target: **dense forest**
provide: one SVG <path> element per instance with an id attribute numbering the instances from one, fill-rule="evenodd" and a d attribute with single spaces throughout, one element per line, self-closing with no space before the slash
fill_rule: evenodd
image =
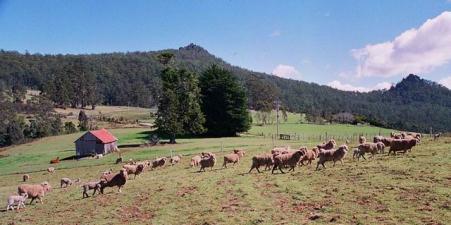
<path id="1" fill-rule="evenodd" d="M 249 108 L 266 111 L 274 107 L 273 101 L 280 99 L 284 108 L 290 111 L 307 113 L 311 119 L 318 118 L 332 120 L 337 114 L 350 113 L 361 121 L 381 126 L 399 129 L 428 132 L 431 127 L 436 131 L 451 131 L 451 91 L 445 87 L 433 82 L 422 79 L 415 75 L 409 75 L 388 91 L 374 91 L 369 93 L 347 92 L 316 84 L 286 79 L 233 66 L 214 56 L 200 46 L 191 44 L 185 47 L 158 51 L 75 55 L 47 55 L 0 51 L 0 91 L 9 91 L 19 99 L 27 88 L 38 89 L 57 105 L 64 107 L 78 107 L 93 106 L 97 104 L 112 105 L 124 105 L 148 107 L 156 106 L 161 92 L 161 80 L 159 75 L 163 68 L 159 54 L 168 53 L 175 55 L 170 63 L 175 67 L 184 69 L 198 75 L 214 64 L 224 68 L 236 76 L 247 92 Z"/>

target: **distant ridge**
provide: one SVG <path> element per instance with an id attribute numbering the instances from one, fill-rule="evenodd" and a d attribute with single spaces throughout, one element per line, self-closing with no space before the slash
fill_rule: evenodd
<path id="1" fill-rule="evenodd" d="M 416 75 L 411 74 L 388 90 L 378 90 L 367 93 L 352 92 L 339 90 L 323 85 L 281 78 L 273 75 L 252 71 L 232 65 L 213 55 L 199 45 L 190 44 L 176 49 L 167 49 L 158 51 L 72 55 L 56 55 L 26 54 L 10 51 L 0 51 L 0 90 L 17 86 L 24 86 L 44 90 L 47 82 L 66 65 L 78 59 L 83 61 L 85 69 L 96 76 L 96 90 L 101 98 L 101 103 L 108 105 L 152 106 L 156 104 L 156 100 L 160 90 L 159 76 L 162 66 L 158 61 L 156 55 L 165 52 L 173 53 L 175 57 L 170 64 L 199 74 L 213 64 L 217 64 L 233 72 L 240 80 L 246 88 L 249 98 L 249 107 L 256 110 L 272 107 L 272 103 L 277 97 L 281 100 L 284 107 L 291 111 L 302 112 L 317 116 L 328 118 L 337 113 L 344 112 L 349 112 L 355 115 L 361 115 L 366 121 L 375 125 L 398 129 L 427 132 L 431 129 L 439 131 L 451 131 L 451 91 L 442 85 L 423 79 Z"/>

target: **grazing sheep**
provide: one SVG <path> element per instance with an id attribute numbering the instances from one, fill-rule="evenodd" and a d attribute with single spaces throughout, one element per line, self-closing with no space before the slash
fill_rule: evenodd
<path id="1" fill-rule="evenodd" d="M 179 163 L 181 160 L 181 155 L 176 155 L 171 157 L 170 156 L 169 161 L 171 164 L 172 165 Z"/>
<path id="2" fill-rule="evenodd" d="M 255 168 L 260 174 L 260 169 L 259 171 L 260 166 L 265 166 L 265 170 L 271 167 L 274 163 L 273 155 L 268 153 L 264 153 L 253 157 L 252 160 L 252 165 L 248 173 L 249 173 Z"/>
<path id="3" fill-rule="evenodd" d="M 10 195 L 7 200 L 7 206 L 6 211 L 10 210 L 8 209 L 14 210 L 14 206 L 17 206 L 16 210 L 19 210 L 21 207 L 25 208 L 25 202 L 28 197 L 28 195 L 29 194 L 25 193 L 21 195 Z"/>
<path id="4" fill-rule="evenodd" d="M 28 174 L 24 174 L 23 177 L 23 182 L 27 182 L 30 178 L 30 175 Z"/>
<path id="5" fill-rule="evenodd" d="M 382 154 L 385 153 L 385 144 L 382 142 L 377 142 L 376 144 L 378 149 L 378 153 Z"/>
<path id="6" fill-rule="evenodd" d="M 304 155 L 301 158 L 299 162 L 302 166 L 304 165 L 304 161 L 308 161 L 308 164 L 311 165 L 311 162 L 317 158 L 319 151 L 316 147 L 310 150 L 305 147 L 304 147 L 300 149 L 300 150 L 304 151 Z"/>
<path id="7" fill-rule="evenodd" d="M 151 166 L 152 169 L 159 167 L 163 167 L 164 166 L 166 162 L 166 158 L 162 157 L 163 158 L 158 158 L 152 161 Z"/>
<path id="8" fill-rule="evenodd" d="M 196 166 L 195 167 L 199 166 L 200 160 L 201 162 L 202 157 L 198 155 L 194 156 L 191 158 L 190 166 L 192 167 Z"/>
<path id="9" fill-rule="evenodd" d="M 94 196 L 97 190 L 99 193 L 100 191 L 101 186 L 100 181 L 91 181 L 93 182 L 88 182 L 83 184 L 82 186 L 83 192 L 83 198 L 85 198 L 89 197 L 88 192 L 90 190 L 94 190 L 92 195 Z"/>
<path id="10" fill-rule="evenodd" d="M 211 152 L 209 156 L 202 157 L 202 158 L 199 164 L 200 164 L 200 168 L 199 172 L 204 171 L 206 170 L 204 169 L 210 167 L 212 171 L 216 161 L 216 158 L 214 154 L 212 153 Z"/>
<path id="11" fill-rule="evenodd" d="M 67 178 L 62 178 L 60 181 L 60 188 L 64 188 L 62 187 L 67 188 L 69 185 L 70 187 L 73 183 L 73 181 L 71 179 Z"/>
<path id="12" fill-rule="evenodd" d="M 31 199 L 30 204 L 36 199 L 38 199 L 43 205 L 42 197 L 44 197 L 46 193 L 50 191 L 51 189 L 51 187 L 49 183 L 48 182 L 44 182 L 40 184 L 23 184 L 18 186 L 18 194 L 21 195 L 26 193 Z"/>
<path id="13" fill-rule="evenodd" d="M 359 136 L 359 143 L 362 144 L 366 142 L 366 138 L 363 136 Z"/>
<path id="14" fill-rule="evenodd" d="M 49 167 L 48 169 L 47 167 L 47 172 L 52 173 L 56 172 L 55 171 L 55 168 L 53 167 Z"/>
<path id="15" fill-rule="evenodd" d="M 324 169 L 325 167 L 324 163 L 328 161 L 333 161 L 334 163 L 333 165 L 335 166 L 336 161 L 340 161 L 343 165 L 343 159 L 346 155 L 348 150 L 348 148 L 346 145 L 342 145 L 337 149 L 325 150 L 321 150 L 319 154 L 319 158 L 316 169 L 317 170 L 319 169 L 319 165 L 322 165 Z"/>
<path id="16" fill-rule="evenodd" d="M 392 141 L 388 155 L 390 155 L 390 154 L 392 151 L 395 156 L 397 151 L 403 151 L 403 153 L 406 153 L 409 149 L 409 151 L 417 144 L 418 140 L 416 139 L 398 139 Z"/>
<path id="17" fill-rule="evenodd" d="M 363 143 L 365 144 L 360 144 L 358 147 L 360 155 L 361 156 L 366 160 L 365 156 L 364 158 L 365 153 L 370 153 L 372 154 L 371 157 L 374 157 L 375 154 L 377 154 L 379 149 L 378 148 L 377 143 Z"/>
<path id="18" fill-rule="evenodd" d="M 106 177 L 106 179 L 102 179 L 100 182 L 101 187 L 100 188 L 100 193 L 104 194 L 104 189 L 107 187 L 112 187 L 117 186 L 118 188 L 118 192 L 120 193 L 122 188 L 125 184 L 127 180 L 128 177 L 127 172 L 125 169 L 121 169 L 119 173 L 115 174 L 111 174 Z"/>
<path id="19" fill-rule="evenodd" d="M 144 164 L 139 164 L 135 165 L 123 165 L 123 169 L 125 169 L 128 175 L 134 174 L 134 179 L 135 179 L 137 175 L 141 174 L 144 170 Z"/>
<path id="20" fill-rule="evenodd" d="M 274 156 L 274 165 L 272 171 L 273 174 L 274 172 L 274 170 L 278 168 L 282 174 L 283 172 L 282 167 L 287 166 L 291 167 L 290 168 L 289 171 L 294 171 L 294 169 L 303 155 L 304 155 L 304 151 L 300 150 L 298 150 L 292 153 L 282 154 Z"/>
<path id="21" fill-rule="evenodd" d="M 318 145 L 317 146 L 318 149 L 329 150 L 335 148 L 336 144 L 335 140 L 334 139 L 330 139 L 327 143 L 325 143 Z"/>
<path id="22" fill-rule="evenodd" d="M 60 162 L 60 158 L 58 157 L 54 158 L 56 159 L 51 159 L 50 162 L 50 164 L 58 164 Z"/>

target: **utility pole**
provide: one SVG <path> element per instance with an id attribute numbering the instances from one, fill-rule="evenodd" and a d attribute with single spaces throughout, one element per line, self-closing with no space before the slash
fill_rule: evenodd
<path id="1" fill-rule="evenodd" d="M 279 136 L 279 117 L 280 101 L 278 100 L 275 101 L 276 109 L 276 130 L 277 128 L 276 133 L 276 138 L 280 137 Z"/>

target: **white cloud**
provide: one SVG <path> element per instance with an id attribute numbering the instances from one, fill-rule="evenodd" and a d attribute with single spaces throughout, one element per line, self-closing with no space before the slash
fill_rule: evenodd
<path id="1" fill-rule="evenodd" d="M 451 12 L 446 11 L 436 17 L 428 20 L 418 28 L 414 28 L 406 31 L 391 41 L 375 44 L 370 44 L 360 49 L 351 50 L 353 57 L 358 60 L 359 64 L 356 69 L 357 77 L 370 76 L 375 76 L 388 77 L 400 75 L 404 75 L 410 73 L 421 73 L 430 71 L 439 66 L 449 63 L 451 60 Z"/>
<path id="2" fill-rule="evenodd" d="M 439 83 L 448 88 L 449 89 L 451 89 L 451 76 L 447 77 L 446 77 L 440 80 Z"/>
<path id="3" fill-rule="evenodd" d="M 281 32 L 278 30 L 274 30 L 270 35 L 270 37 L 276 37 L 281 36 Z"/>
<path id="4" fill-rule="evenodd" d="M 272 72 L 272 74 L 283 78 L 298 79 L 300 79 L 301 75 L 299 71 L 294 68 L 293 66 L 280 64 L 276 66 Z"/>
<path id="5" fill-rule="evenodd" d="M 337 80 L 335 80 L 333 81 L 328 83 L 327 85 L 333 88 L 346 91 L 368 92 L 375 90 L 388 89 L 392 86 L 392 84 L 387 82 L 383 82 L 379 83 L 372 87 L 352 86 L 354 85 L 348 84 L 344 84 Z"/>

